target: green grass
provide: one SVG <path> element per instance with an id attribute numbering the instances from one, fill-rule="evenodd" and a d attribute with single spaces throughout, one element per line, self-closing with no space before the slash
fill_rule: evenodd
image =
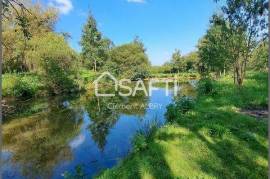
<path id="1" fill-rule="evenodd" d="M 267 73 L 259 73 L 249 72 L 243 86 L 240 88 L 234 85 L 231 77 L 223 78 L 214 83 L 217 93 L 213 95 L 202 95 L 197 98 L 196 104 L 194 109 L 188 112 L 182 117 L 176 117 L 173 123 L 168 124 L 159 129 L 147 138 L 147 146 L 143 151 L 133 152 L 117 166 L 111 169 L 106 170 L 100 174 L 97 178 L 143 178 L 147 179 L 154 178 L 253 178 L 267 178 L 268 160 L 267 123 L 265 119 L 257 119 L 242 114 L 238 111 L 243 108 L 251 108 L 266 107 L 267 103 Z"/>

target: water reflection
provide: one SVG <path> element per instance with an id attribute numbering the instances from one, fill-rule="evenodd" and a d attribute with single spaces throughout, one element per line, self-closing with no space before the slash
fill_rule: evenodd
<path id="1" fill-rule="evenodd" d="M 114 165 L 130 151 L 131 146 L 130 142 L 133 136 L 140 127 L 152 120 L 158 119 L 161 123 L 165 123 L 164 114 L 167 106 L 172 100 L 172 95 L 165 96 L 165 88 L 157 85 L 158 89 L 154 91 L 152 97 L 147 97 L 142 92 L 133 97 L 123 97 L 119 96 L 109 97 L 97 97 L 90 93 L 73 98 L 69 98 L 63 97 L 59 98 L 30 101 L 26 103 L 19 103 L 18 109 L 11 115 L 7 116 L 4 122 L 3 129 L 4 155 L 5 157 L 3 169 L 3 178 L 59 178 L 66 171 L 72 171 L 78 165 L 83 165 L 86 172 L 89 176 L 93 176 L 103 169 Z M 194 91 L 191 85 L 187 84 L 181 84 L 181 95 L 194 95 Z M 159 104 L 160 108 L 148 108 L 149 104 Z M 114 104 L 119 107 L 112 108 L 109 104 Z M 34 108 L 38 110 L 29 110 L 29 108 Z"/>
<path id="2" fill-rule="evenodd" d="M 30 178 L 34 178 L 37 176 L 42 176 L 48 179 L 52 174 L 52 170 L 60 161 L 71 160 L 72 156 L 70 148 L 67 144 L 68 141 L 79 133 L 82 122 L 82 110 L 75 108 L 69 109 L 60 104 L 55 101 L 48 101 L 48 107 L 46 112 L 37 113 L 30 116 L 11 120 L 7 123 L 3 125 L 3 136 L 4 150 L 12 152 L 12 156 L 10 160 L 11 164 L 19 165 L 22 175 Z M 8 169 L 13 167 L 7 165 Z"/>

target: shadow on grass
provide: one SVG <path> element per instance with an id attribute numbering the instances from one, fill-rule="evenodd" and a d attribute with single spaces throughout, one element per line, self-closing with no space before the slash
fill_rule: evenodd
<path id="1" fill-rule="evenodd" d="M 219 178 L 267 178 L 267 163 L 268 154 L 267 133 L 267 123 L 264 119 L 260 120 L 238 113 L 236 109 L 251 105 L 258 106 L 264 104 L 264 97 L 268 95 L 263 93 L 268 90 L 264 90 L 261 92 L 261 87 L 256 87 L 256 84 L 249 84 L 237 90 L 233 84 L 222 84 L 219 88 L 219 94 L 216 96 L 205 96 L 199 97 L 198 104 L 195 110 L 181 119 L 177 120 L 178 125 L 189 130 L 206 145 L 209 150 L 216 156 L 217 161 L 209 160 L 198 160 L 197 162 L 200 166 L 203 172 L 210 174 Z M 259 95 L 261 97 L 259 101 L 257 100 Z M 255 91 L 251 89 L 256 89 Z"/>
<path id="2" fill-rule="evenodd" d="M 101 178 L 172 178 L 188 175 L 190 178 L 198 176 L 214 178 L 267 178 L 267 171 L 268 165 L 267 160 L 268 156 L 267 129 L 267 122 L 264 120 L 259 120 L 239 113 L 238 109 L 250 106 L 258 106 L 265 105 L 267 101 L 267 84 L 263 82 L 266 75 L 259 75 L 252 77 L 252 75 L 247 78 L 245 85 L 241 88 L 236 87 L 232 82 L 225 81 L 217 85 L 218 94 L 211 96 L 199 96 L 195 109 L 182 116 L 178 116 L 173 125 L 170 124 L 158 132 L 148 144 L 149 148 L 144 151 L 137 153 L 131 155 L 121 163 L 118 167 L 104 172 Z M 164 148 L 164 143 L 169 144 L 173 149 Z M 177 160 L 186 160 L 182 163 L 173 161 L 174 157 Z M 170 131 L 175 124 L 177 132 Z M 170 154 L 170 160 L 167 159 Z"/>
<path id="3" fill-rule="evenodd" d="M 126 179 L 151 178 L 161 178 L 172 179 L 174 178 L 172 174 L 171 170 L 164 157 L 164 149 L 158 144 L 153 141 L 148 144 L 149 147 L 144 151 L 130 154 L 127 158 L 122 161 L 119 166 L 110 170 L 107 170 L 102 173 L 98 178 L 104 178 L 117 179 L 122 178 Z"/>

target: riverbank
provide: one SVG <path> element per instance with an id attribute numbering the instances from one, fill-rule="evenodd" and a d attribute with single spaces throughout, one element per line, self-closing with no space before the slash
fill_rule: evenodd
<path id="1" fill-rule="evenodd" d="M 3 75 L 3 97 L 16 98 L 22 98 L 27 99 L 31 98 L 49 96 L 48 90 L 46 86 L 45 79 L 40 74 L 34 73 L 7 73 Z M 71 77 L 79 87 L 79 89 L 93 89 L 93 81 L 101 74 L 89 70 L 83 69 L 79 69 L 76 77 Z M 185 82 L 194 79 L 199 80 L 199 74 L 195 73 L 176 73 L 174 74 L 151 74 L 147 80 L 152 79 L 157 79 L 162 80 L 175 79 L 181 82 Z"/>
<path id="2" fill-rule="evenodd" d="M 156 130 L 145 139 L 145 145 L 142 150 L 134 151 L 129 155 L 114 168 L 106 170 L 96 178 L 186 178 L 190 177 L 209 178 L 267 178 L 268 161 L 267 122 L 265 118 L 256 118 L 240 112 L 245 109 L 262 108 L 267 108 L 267 73 L 248 73 L 244 85 L 240 88 L 234 85 L 231 77 L 226 77 L 219 80 L 214 84 L 216 93 L 213 95 L 200 95 L 196 100 L 195 108 L 181 116 L 177 116 L 174 120 L 163 127 Z"/>
<path id="3" fill-rule="evenodd" d="M 2 82 L 3 86 L 2 91 L 3 89 L 3 97 L 28 98 L 32 98 L 44 96 L 49 96 L 48 89 L 46 86 L 46 82 L 44 78 L 41 74 L 33 73 L 7 73 L 2 76 L 3 81 Z M 76 77 L 72 77 L 76 83 L 79 87 L 81 89 L 85 88 L 88 83 L 92 82 L 96 78 L 97 74 L 92 71 L 83 69 L 79 69 Z"/>

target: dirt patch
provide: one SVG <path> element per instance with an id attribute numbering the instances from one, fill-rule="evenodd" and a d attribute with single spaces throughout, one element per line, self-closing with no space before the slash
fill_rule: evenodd
<path id="1" fill-rule="evenodd" d="M 240 113 L 251 116 L 257 118 L 268 118 L 268 111 L 265 107 L 265 109 L 242 109 L 240 112 Z"/>

